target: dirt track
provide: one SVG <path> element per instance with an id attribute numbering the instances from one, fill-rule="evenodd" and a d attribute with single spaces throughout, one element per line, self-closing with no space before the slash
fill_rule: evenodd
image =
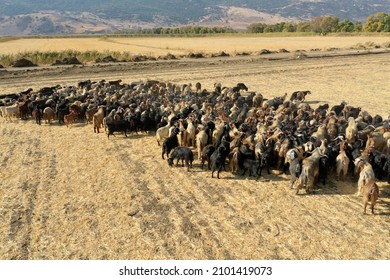
<path id="1" fill-rule="evenodd" d="M 345 182 L 332 181 L 325 187 L 318 185 L 315 195 L 295 195 L 295 191 L 288 189 L 288 176 L 266 174 L 258 181 L 248 177 L 234 176 L 229 172 L 222 172 L 220 180 L 212 179 L 210 172 L 201 170 L 197 164 L 190 173 L 184 168 L 170 168 L 160 157 L 161 153 L 153 135 L 133 135 L 127 138 L 120 135 L 108 140 L 105 134 L 94 134 L 91 125 L 78 124 L 71 128 L 55 125 L 36 126 L 32 121 L 6 122 L 0 119 L 0 178 L 0 259 L 390 259 L 390 185 L 380 182 L 380 199 L 377 205 L 377 215 L 363 215 L 361 198 L 355 195 L 356 183 L 349 179 Z M 390 54 L 385 54 L 323 58 L 270 60 L 256 57 L 245 58 L 184 61 L 62 68 L 44 70 L 0 72 L 0 90 L 8 92 L 57 84 L 73 84 L 77 81 L 120 78 L 125 82 L 152 79 L 185 83 L 199 81 L 208 89 L 217 81 L 229 86 L 239 82 L 245 82 L 251 90 L 259 91 L 269 98 L 302 89 L 309 89 L 313 93 L 308 99 L 312 106 L 325 102 L 338 103 L 345 99 L 355 106 L 361 106 L 370 112 L 387 116 L 390 112 L 390 96 L 388 80 L 390 71 Z"/>

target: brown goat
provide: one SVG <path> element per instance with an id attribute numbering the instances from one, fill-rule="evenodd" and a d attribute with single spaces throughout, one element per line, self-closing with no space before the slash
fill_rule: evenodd
<path id="1" fill-rule="evenodd" d="M 296 194 L 298 194 L 300 189 L 304 187 L 305 187 L 307 193 L 311 193 L 313 191 L 314 187 L 315 181 L 319 174 L 319 162 L 322 155 L 318 147 L 313 151 L 312 155 L 304 159 L 302 163 L 302 170 L 298 180 L 297 190 Z"/>
<path id="2" fill-rule="evenodd" d="M 119 86 L 122 81 L 121 79 L 118 80 L 108 81 L 108 85 L 111 86 L 115 85 L 113 86 Z"/>
<path id="3" fill-rule="evenodd" d="M 91 109 L 87 109 L 85 113 L 85 116 L 87 124 L 90 122 L 92 123 L 93 121 L 93 116 L 97 111 L 99 109 L 95 108 L 89 108 Z"/>
<path id="4" fill-rule="evenodd" d="M 67 125 L 72 125 L 75 121 L 78 115 L 78 114 L 73 111 L 71 111 L 70 114 L 65 115 L 64 118 L 64 122 L 66 125 L 67 128 L 69 126 Z"/>
<path id="5" fill-rule="evenodd" d="M 363 200 L 364 210 L 364 214 L 366 214 L 366 209 L 368 204 L 370 203 L 371 205 L 371 210 L 372 214 L 376 214 L 374 212 L 374 207 L 378 198 L 379 194 L 379 190 L 378 185 L 374 182 L 370 182 L 364 186 L 363 193 Z"/>
<path id="6" fill-rule="evenodd" d="M 104 113 L 104 107 L 99 107 L 98 111 L 93 115 L 93 120 L 94 132 L 100 133 L 100 129 L 103 125 Z"/>

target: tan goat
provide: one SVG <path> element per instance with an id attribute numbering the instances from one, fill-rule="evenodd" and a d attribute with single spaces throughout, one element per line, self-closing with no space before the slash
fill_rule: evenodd
<path id="1" fill-rule="evenodd" d="M 203 130 L 201 130 L 196 136 L 196 143 L 198 155 L 198 160 L 200 161 L 201 159 L 202 151 L 205 146 L 206 146 L 208 141 L 208 137 L 207 133 Z"/>
<path id="2" fill-rule="evenodd" d="M 373 215 L 374 213 L 374 207 L 378 198 L 379 194 L 379 190 L 378 186 L 375 182 L 371 182 L 363 186 L 363 198 L 364 214 L 366 214 L 366 209 L 369 203 L 371 204 L 371 211 Z"/>
<path id="3" fill-rule="evenodd" d="M 55 114 L 54 110 L 50 107 L 46 107 L 43 111 L 43 119 L 46 121 L 44 122 L 50 124 L 52 120 L 56 119 L 55 118 Z"/>
<path id="4" fill-rule="evenodd" d="M 374 183 L 375 181 L 375 174 L 373 169 L 370 163 L 367 162 L 362 160 L 359 160 L 354 164 L 361 168 L 361 170 L 359 174 L 358 185 L 358 194 L 359 196 L 362 195 L 363 189 L 365 185 Z"/>
<path id="5" fill-rule="evenodd" d="M 298 194 L 299 190 L 305 186 L 305 188 L 307 193 L 311 193 L 314 189 L 315 181 L 319 174 L 319 162 L 322 155 L 321 151 L 317 148 L 313 151 L 312 155 L 304 159 L 302 163 L 302 170 L 298 180 L 297 192 L 295 193 Z"/>
<path id="6" fill-rule="evenodd" d="M 164 126 L 157 129 L 156 134 L 156 139 L 159 147 L 162 143 L 169 135 L 169 130 L 171 126 L 169 121 L 168 120 L 168 124 Z"/>
<path id="7" fill-rule="evenodd" d="M 220 122 L 213 131 L 212 136 L 212 142 L 215 147 L 219 146 L 222 135 L 223 134 L 224 126 L 225 125 L 224 122 Z"/>
<path id="8" fill-rule="evenodd" d="M 196 127 L 194 125 L 191 119 L 187 119 L 186 140 L 186 145 L 189 146 L 195 146 L 195 145 Z"/>
<path id="9" fill-rule="evenodd" d="M 336 159 L 336 168 L 337 180 L 341 179 L 340 178 L 340 174 L 342 174 L 342 180 L 344 179 L 348 172 L 348 168 L 349 166 L 350 160 L 346 154 L 344 148 L 345 142 L 341 142 L 340 145 L 340 152 Z"/>
<path id="10" fill-rule="evenodd" d="M 384 136 L 384 133 L 374 131 L 368 134 L 368 138 L 366 144 L 366 148 L 368 148 L 376 150 L 383 152 L 387 152 L 387 140 Z"/>
<path id="11" fill-rule="evenodd" d="M 358 131 L 357 125 L 354 118 L 353 117 L 349 117 L 348 120 L 348 125 L 345 132 L 346 134 L 346 139 L 347 143 L 352 144 L 356 141 L 356 139 Z"/>
<path id="12" fill-rule="evenodd" d="M 238 172 L 239 168 L 239 158 L 240 156 L 239 147 L 235 147 L 230 153 L 229 158 L 229 164 L 231 172 L 234 173 Z"/>

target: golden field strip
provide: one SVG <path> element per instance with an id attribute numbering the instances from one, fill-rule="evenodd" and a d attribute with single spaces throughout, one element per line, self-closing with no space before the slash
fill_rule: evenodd
<path id="1" fill-rule="evenodd" d="M 326 50 L 331 48 L 346 49 L 365 44 L 382 46 L 390 42 L 390 36 L 385 34 L 381 36 L 367 35 L 363 36 L 304 36 L 278 37 L 232 35 L 207 37 L 101 37 L 59 38 L 24 38 L 0 41 L 0 55 L 13 54 L 36 51 L 46 52 L 53 51 L 59 52 L 68 50 L 87 51 L 97 51 L 102 52 L 106 51 L 129 52 L 136 55 L 141 54 L 145 55 L 158 56 L 169 53 L 177 55 L 183 55 L 190 52 L 213 53 L 224 51 L 233 54 L 239 52 L 254 52 L 266 49 L 273 51 L 277 51 L 283 48 L 291 51 L 317 49 Z"/>

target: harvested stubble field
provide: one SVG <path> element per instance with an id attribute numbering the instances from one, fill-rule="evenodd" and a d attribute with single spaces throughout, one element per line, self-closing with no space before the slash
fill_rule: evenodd
<path id="1" fill-rule="evenodd" d="M 375 45 L 382 46 L 390 42 L 390 37 L 385 35 L 381 36 L 368 35 L 362 36 L 294 36 L 290 37 L 276 36 L 269 37 L 263 36 L 221 35 L 223 36 L 199 37 L 133 37 L 108 37 L 54 38 L 11 38 L 0 43 L 0 54 L 12 54 L 24 52 L 38 51 L 64 51 L 68 50 L 89 51 L 96 51 L 103 52 L 108 50 L 118 52 L 129 52 L 136 55 L 140 54 L 145 55 L 160 56 L 169 53 L 176 55 L 182 55 L 192 52 L 200 52 L 206 54 L 224 51 L 232 55 L 238 52 L 255 52 L 264 49 L 275 51 L 283 48 L 291 51 L 317 49 L 325 50 L 337 48 L 338 49 L 345 49 L 368 45 Z"/>
<path id="2" fill-rule="evenodd" d="M 235 176 L 228 172 L 221 172 L 221 180 L 211 179 L 211 172 L 200 169 L 197 161 L 189 173 L 182 167 L 171 168 L 161 158 L 161 152 L 153 135 L 141 134 L 124 138 L 121 134 L 109 139 L 103 134 L 94 134 L 92 126 L 79 123 L 71 128 L 54 124 L 38 126 L 32 120 L 7 122 L 2 119 L 0 123 L 0 178 L 0 259 L 390 259 L 390 186 L 382 181 L 376 215 L 363 215 L 362 199 L 355 194 L 357 183 L 348 178 L 345 182 L 336 182 L 332 177 L 327 186 L 318 185 L 314 195 L 297 195 L 288 188 L 288 175 L 265 174 L 258 182 L 253 178 Z M 281 59 L 277 57 L 250 57 L 148 62 L 76 67 L 54 67 L 43 69 L 1 71 L 0 93 L 18 91 L 31 86 L 35 89 L 56 84 L 75 84 L 78 80 L 121 79 L 125 82 L 156 79 L 178 83 L 201 82 L 204 87 L 211 88 L 214 81 L 230 86 L 242 81 L 252 90 L 261 92 L 268 98 L 299 90 L 312 90 L 307 100 L 313 106 L 328 102 L 333 105 L 347 99 L 353 106 L 361 106 L 373 114 L 390 115 L 389 75 L 390 71 L 390 54 L 386 53 L 338 56 L 334 53 L 323 56 L 311 54 L 299 58 L 293 53 Z"/>

